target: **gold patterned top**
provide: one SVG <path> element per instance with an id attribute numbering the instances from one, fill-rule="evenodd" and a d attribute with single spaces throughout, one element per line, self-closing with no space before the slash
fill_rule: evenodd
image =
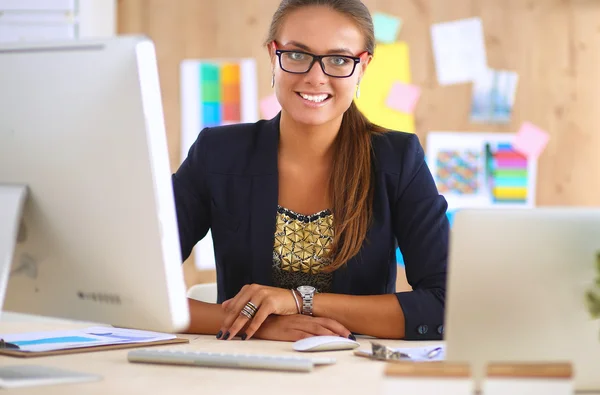
<path id="1" fill-rule="evenodd" d="M 301 285 L 310 285 L 316 288 L 318 292 L 330 292 L 333 274 L 321 272 L 323 268 L 331 263 L 331 259 L 326 256 L 330 250 L 334 235 L 333 216 L 330 210 L 324 210 L 312 215 L 301 215 L 278 205 L 276 224 L 275 239 L 273 253 L 273 278 L 275 286 L 288 289 L 295 288 Z"/>

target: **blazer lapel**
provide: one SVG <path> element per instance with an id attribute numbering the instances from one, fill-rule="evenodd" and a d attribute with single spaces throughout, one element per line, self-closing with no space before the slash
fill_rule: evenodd
<path id="1" fill-rule="evenodd" d="M 271 272 L 272 268 L 274 236 L 276 225 L 276 215 L 278 200 L 278 158 L 279 126 L 280 114 L 271 120 L 260 124 L 262 129 L 257 135 L 256 146 L 254 150 L 255 154 L 250 164 L 250 170 L 252 177 L 250 199 L 250 233 L 252 258 L 252 282 L 264 285 L 273 285 Z"/>

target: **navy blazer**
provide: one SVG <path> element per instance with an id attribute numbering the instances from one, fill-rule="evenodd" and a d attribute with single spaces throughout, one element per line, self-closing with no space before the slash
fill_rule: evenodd
<path id="1" fill-rule="evenodd" d="M 182 256 L 186 260 L 196 243 L 211 229 L 215 253 L 219 303 L 236 295 L 245 284 L 273 285 L 271 276 L 278 195 L 278 159 L 279 115 L 272 120 L 203 129 L 190 149 L 188 156 L 172 178 L 176 205 Z M 416 135 L 393 131 L 372 137 L 373 147 L 374 185 L 373 220 L 360 252 L 345 265 L 334 272 L 331 292 L 342 294 L 373 295 L 394 293 L 397 269 L 395 250 L 399 246 L 404 258 L 407 278 L 414 291 L 395 293 L 405 316 L 405 339 L 437 340 L 442 338 L 444 313 L 449 224 L 446 215 L 447 203 L 439 193 L 424 159 L 423 150 Z"/>

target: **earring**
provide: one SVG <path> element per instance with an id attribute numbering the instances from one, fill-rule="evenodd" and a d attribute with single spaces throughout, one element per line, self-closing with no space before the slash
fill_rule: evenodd
<path id="1" fill-rule="evenodd" d="M 359 99 L 360 95 L 360 86 L 361 85 L 357 84 L 356 93 L 356 99 Z"/>
<path id="2" fill-rule="evenodd" d="M 275 77 L 273 72 L 271 82 L 271 88 L 273 88 L 275 84 Z"/>

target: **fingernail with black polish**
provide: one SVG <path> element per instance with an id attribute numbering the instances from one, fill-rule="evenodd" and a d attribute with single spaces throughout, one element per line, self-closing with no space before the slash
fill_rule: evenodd
<path id="1" fill-rule="evenodd" d="M 219 339 L 220 339 L 222 335 L 222 331 L 220 331 L 216 334 L 216 338 Z"/>
<path id="2" fill-rule="evenodd" d="M 354 341 L 356 341 L 356 337 L 352 334 L 351 334 L 347 337 L 350 339 Z"/>
<path id="3" fill-rule="evenodd" d="M 241 336 L 241 340 L 246 340 L 247 336 L 246 332 L 245 334 L 244 332 Z"/>
<path id="4" fill-rule="evenodd" d="M 227 340 L 229 338 L 230 334 L 230 333 L 231 332 L 227 331 L 224 336 L 223 339 L 223 340 Z"/>

